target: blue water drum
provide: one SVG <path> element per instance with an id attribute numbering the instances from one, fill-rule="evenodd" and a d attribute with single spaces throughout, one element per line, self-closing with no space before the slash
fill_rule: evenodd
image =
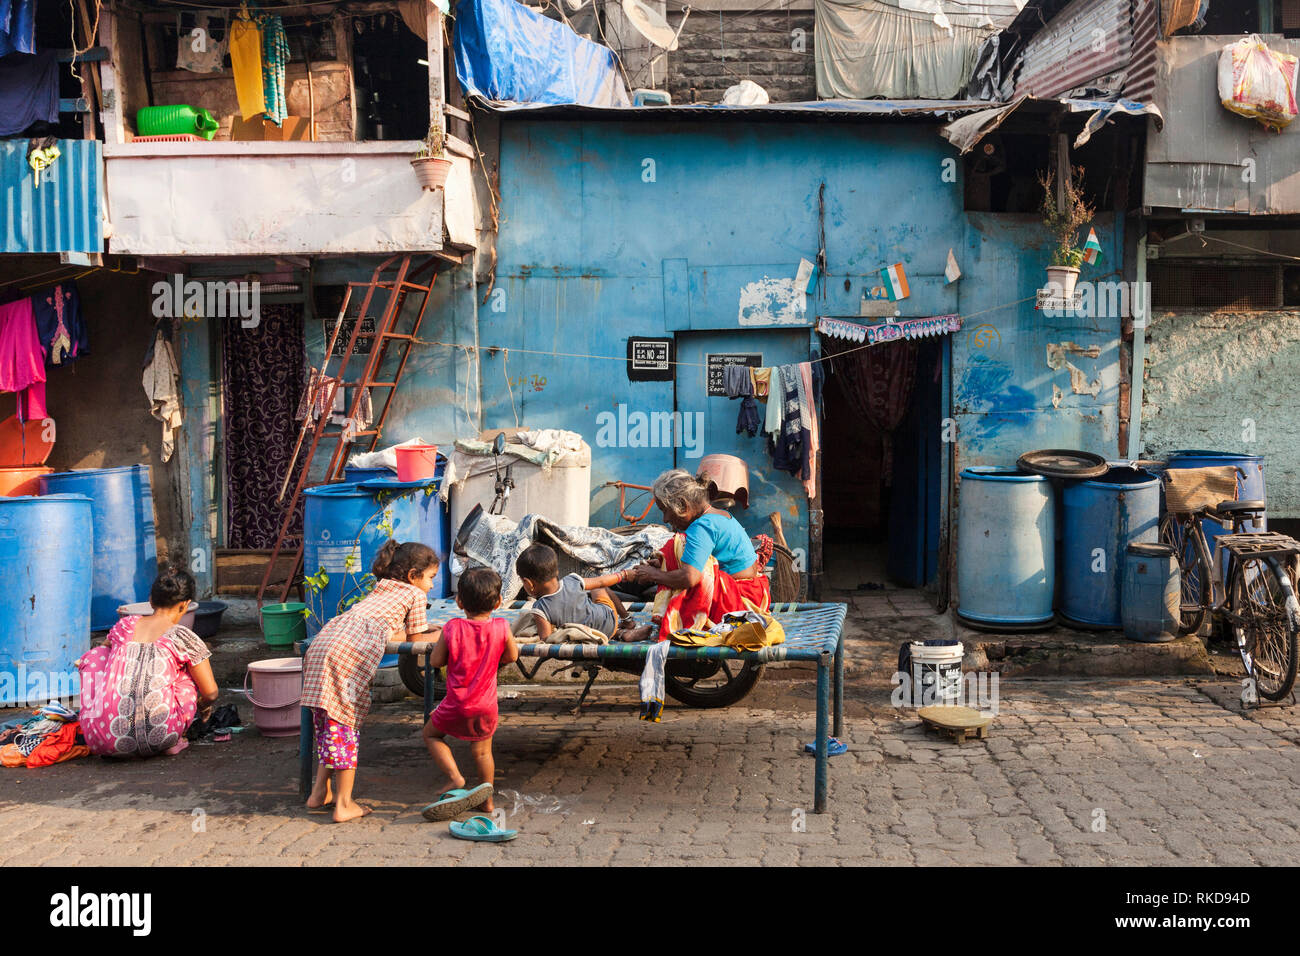
<path id="1" fill-rule="evenodd" d="M 402 483 L 395 478 L 367 480 L 360 485 L 362 489 L 375 495 L 377 504 L 385 508 L 392 537 L 399 542 L 416 541 L 428 545 L 438 555 L 440 566 L 429 596 L 436 598 L 451 597 L 451 577 L 448 565 L 451 541 L 449 506 L 438 497 L 437 490 L 446 461 L 440 459 L 435 478 Z"/>
<path id="2" fill-rule="evenodd" d="M 1234 466 L 1240 469 L 1237 478 L 1237 500 L 1266 500 L 1264 469 L 1264 458 L 1260 456 L 1208 450 L 1180 450 L 1169 453 L 1166 469 Z M 1217 522 L 1209 519 L 1203 519 L 1202 527 L 1213 554 L 1217 554 L 1220 561 L 1220 571 L 1226 581 L 1227 569 L 1227 554 L 1218 552 L 1216 538 L 1228 530 Z M 1250 531 L 1267 531 L 1267 518 L 1247 523 L 1243 528 Z"/>
<path id="3" fill-rule="evenodd" d="M 1160 488 L 1157 477 L 1141 469 L 1119 465 L 1096 479 L 1066 482 L 1062 491 L 1063 522 L 1061 556 L 1060 612 L 1070 622 L 1098 628 L 1121 628 L 1121 599 L 1124 567 L 1128 545 L 1158 541 Z"/>
<path id="4" fill-rule="evenodd" d="M 41 495 L 68 494 L 84 495 L 93 502 L 93 576 L 91 618 L 91 630 L 102 631 L 111 628 L 118 621 L 117 608 L 124 604 L 146 601 L 157 572 L 157 553 L 154 512 L 149 465 L 135 465 L 126 467 L 59 472 L 40 477 Z"/>
<path id="5" fill-rule="evenodd" d="M 74 662 L 90 648 L 93 562 L 91 548 L 77 545 L 92 540 L 92 501 L 83 495 L 0 498 L 0 595 L 0 707 L 37 705 L 80 692 Z"/>
<path id="6" fill-rule="evenodd" d="M 1131 640 L 1147 643 L 1161 643 L 1175 640 L 1180 624 L 1181 578 L 1176 552 L 1173 547 L 1156 543 L 1137 543 L 1127 548 L 1122 587 L 1121 611 L 1124 633 Z"/>
<path id="7" fill-rule="evenodd" d="M 344 470 L 344 481 L 350 483 L 359 483 L 373 479 L 392 479 L 396 477 L 396 471 L 385 467 L 373 468 L 365 468 L 348 465 Z"/>
<path id="8" fill-rule="evenodd" d="M 449 544 L 447 509 L 436 494 L 435 480 L 405 483 L 380 479 L 360 484 L 342 483 L 309 488 L 304 494 L 304 573 L 310 577 L 324 570 L 329 580 L 317 594 L 308 594 L 308 603 L 313 612 L 307 621 L 308 634 L 313 637 L 326 622 L 341 612 L 339 608 L 368 591 L 373 582 L 368 576 L 376 555 L 390 537 L 401 542 L 416 540 L 431 546 L 439 556 L 441 563 L 432 596 L 446 596 L 448 584 L 446 561 Z M 395 666 L 398 657 L 388 654 L 380 666 Z"/>
<path id="9" fill-rule="evenodd" d="M 1054 543 L 1055 499 L 1050 479 L 1005 468 L 971 467 L 961 473 L 957 566 L 960 605 L 959 618 L 980 628 L 1008 627 L 1017 629 L 1047 626 L 1053 622 L 1053 596 L 1056 572 Z"/>

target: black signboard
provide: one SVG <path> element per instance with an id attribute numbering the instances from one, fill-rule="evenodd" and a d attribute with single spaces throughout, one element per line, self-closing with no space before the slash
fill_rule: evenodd
<path id="1" fill-rule="evenodd" d="M 711 397 L 726 396 L 724 370 L 727 366 L 740 365 L 756 368 L 762 368 L 762 353 L 708 353 L 706 357 L 707 369 L 707 395 Z"/>
<path id="2" fill-rule="evenodd" d="M 627 374 L 630 381 L 672 381 L 674 377 L 673 367 L 674 353 L 674 343 L 672 338 L 628 338 L 627 343 Z"/>

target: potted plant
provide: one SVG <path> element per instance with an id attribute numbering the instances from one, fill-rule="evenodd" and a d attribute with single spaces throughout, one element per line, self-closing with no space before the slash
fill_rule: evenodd
<path id="1" fill-rule="evenodd" d="M 427 190 L 435 190 L 444 186 L 452 166 L 452 161 L 445 157 L 445 136 L 440 115 L 436 115 L 420 150 L 411 161 L 420 185 Z"/>
<path id="2" fill-rule="evenodd" d="M 1056 174 L 1053 170 L 1039 175 L 1038 182 L 1045 192 L 1041 207 L 1043 221 L 1056 240 L 1050 264 L 1047 268 L 1048 287 L 1058 291 L 1061 297 L 1069 299 L 1073 296 L 1085 250 L 1077 244 L 1080 229 L 1094 217 L 1095 209 L 1084 200 L 1082 184 L 1084 169 L 1074 169 L 1062 185 L 1063 201 L 1058 204 Z"/>

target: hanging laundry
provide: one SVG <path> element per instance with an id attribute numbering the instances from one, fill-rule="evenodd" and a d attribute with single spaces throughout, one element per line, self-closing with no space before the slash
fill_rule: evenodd
<path id="1" fill-rule="evenodd" d="M 59 123 L 58 80 L 58 66 L 55 54 L 49 51 L 31 55 L 23 53 L 0 57 L 0 136 L 11 136 L 20 134 L 36 123 L 41 122 L 55 124 Z"/>
<path id="2" fill-rule="evenodd" d="M 219 11 L 198 11 L 193 15 L 194 27 L 185 27 L 186 14 L 177 14 L 178 47 L 176 65 L 180 69 L 206 74 L 223 72 L 225 56 L 228 50 L 229 34 L 226 15 Z M 221 33 L 221 39 L 215 39 L 214 34 Z"/>
<path id="3" fill-rule="evenodd" d="M 665 687 L 664 673 L 667 656 L 671 646 L 668 641 L 660 641 L 650 646 L 639 683 L 641 702 L 639 720 L 660 722 L 664 705 Z"/>
<path id="4" fill-rule="evenodd" d="M 36 0 L 0 0 L 0 58 L 15 52 L 27 54 L 36 54 L 35 38 Z"/>
<path id="5" fill-rule="evenodd" d="M 750 371 L 754 397 L 766 399 L 770 395 L 771 368 L 751 368 Z"/>
<path id="6" fill-rule="evenodd" d="M 736 428 L 736 434 L 745 433 L 752 437 L 758 434 L 760 423 L 756 402 L 753 397 L 752 380 L 749 367 L 744 365 L 729 365 L 724 368 L 724 388 L 728 398 L 742 398 L 741 406 Z"/>
<path id="7" fill-rule="evenodd" d="M 278 126 L 282 125 L 288 113 L 286 99 L 286 66 L 290 57 L 289 45 L 281 16 L 265 16 L 260 20 L 263 33 L 262 65 L 264 100 L 266 117 Z"/>
<path id="8" fill-rule="evenodd" d="M 66 282 L 32 295 L 31 299 L 39 340 L 47 361 L 55 365 L 67 364 L 88 353 L 90 344 L 88 330 L 81 308 L 78 290 L 74 282 Z"/>
<path id="9" fill-rule="evenodd" d="M 793 475 L 801 475 L 803 466 L 803 441 L 801 433 L 801 423 L 799 389 L 801 377 L 796 366 L 786 365 L 779 368 L 783 396 L 781 411 L 781 426 L 779 431 L 769 437 L 770 448 L 774 467 Z"/>
<path id="10" fill-rule="evenodd" d="M 263 34 L 258 24 L 242 15 L 232 22 L 229 32 L 229 48 L 241 119 L 250 120 L 266 111 L 263 65 Z"/>
<path id="11" fill-rule="evenodd" d="M 22 422 L 46 418 L 44 383 L 46 379 L 43 351 L 41 347 L 34 318 L 31 297 L 0 306 L 0 391 L 18 393 L 18 416 Z"/>
<path id="12" fill-rule="evenodd" d="M 154 340 L 143 371 L 142 384 L 150 403 L 150 414 L 162 423 L 162 437 L 161 460 L 165 462 L 169 461 L 174 451 L 174 432 L 183 425 L 179 388 L 179 369 L 170 341 L 170 320 L 162 320 L 156 326 Z"/>
<path id="13" fill-rule="evenodd" d="M 769 399 L 767 405 L 764 430 L 769 436 L 780 431 L 782 422 L 782 413 L 784 394 L 780 369 L 775 367 L 763 370 L 769 372 Z"/>
<path id="14" fill-rule="evenodd" d="M 801 429 L 805 439 L 804 456 L 803 482 L 806 494 L 810 501 L 816 498 L 816 475 L 817 459 L 820 443 L 819 426 L 813 380 L 813 363 L 805 362 L 799 365 L 802 377 L 802 391 L 807 397 L 808 414 L 807 429 Z M 803 410 L 803 405 L 801 400 L 801 415 Z"/>

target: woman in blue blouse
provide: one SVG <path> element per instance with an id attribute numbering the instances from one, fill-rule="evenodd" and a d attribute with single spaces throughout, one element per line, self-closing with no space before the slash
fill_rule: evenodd
<path id="1" fill-rule="evenodd" d="M 628 575 L 639 583 L 653 583 L 659 586 L 653 618 L 660 626 L 660 640 L 666 639 L 673 631 L 718 623 L 727 612 L 749 610 L 770 610 L 770 587 L 755 549 L 743 528 L 729 513 L 710 505 L 707 482 L 680 469 L 665 472 L 655 480 L 652 491 L 666 523 L 678 533 L 663 548 L 655 563 L 638 565 Z"/>

